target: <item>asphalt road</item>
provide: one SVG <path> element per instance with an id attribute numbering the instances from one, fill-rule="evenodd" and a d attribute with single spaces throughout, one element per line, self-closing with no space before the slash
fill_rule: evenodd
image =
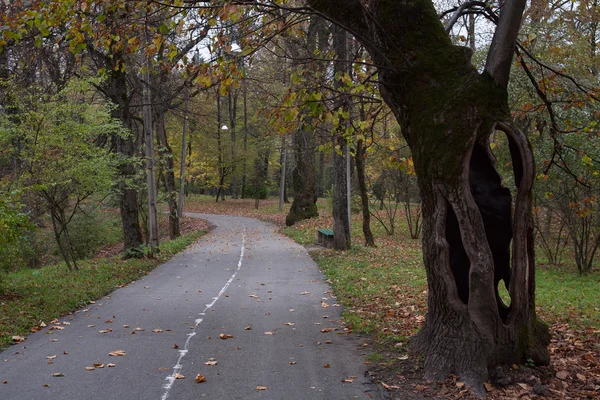
<path id="1" fill-rule="evenodd" d="M 156 399 L 206 399 L 217 400 L 242 399 L 329 400 L 382 398 L 377 388 L 366 376 L 360 339 L 346 334 L 340 320 L 341 311 L 322 275 L 303 247 L 276 232 L 273 226 L 254 219 L 238 217 L 190 214 L 210 221 L 217 227 L 198 242 L 142 279 L 127 286 L 30 336 L 22 343 L 0 353 L 0 400 L 9 400 Z M 204 375 L 206 382 L 196 383 L 196 375 Z M 108 354 L 121 349 L 126 355 L 112 356 Z M 89 368 L 102 363 L 104 368 Z"/>

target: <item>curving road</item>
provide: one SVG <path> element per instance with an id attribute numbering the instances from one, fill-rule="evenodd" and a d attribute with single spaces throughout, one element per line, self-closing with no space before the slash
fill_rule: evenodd
<path id="1" fill-rule="evenodd" d="M 44 398 L 67 400 L 97 399 L 216 400 L 245 399 L 302 400 L 313 399 L 334 400 L 384 398 L 366 376 L 358 340 L 344 333 L 344 326 L 339 323 L 341 311 L 322 275 L 303 247 L 276 232 L 274 226 L 251 218 L 196 214 L 188 215 L 209 220 L 216 228 L 198 242 L 142 279 L 116 291 L 93 304 L 28 337 L 26 341 L 0 353 L 0 400 L 32 400 Z M 109 356 L 114 350 L 123 350 L 124 356 Z M 197 374 L 206 377 L 206 382 L 196 383 Z M 104 364 L 103 368 L 88 369 L 95 364 Z"/>

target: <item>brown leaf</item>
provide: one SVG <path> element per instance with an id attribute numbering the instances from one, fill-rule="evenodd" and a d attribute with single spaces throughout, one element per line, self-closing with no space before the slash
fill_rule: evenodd
<path id="1" fill-rule="evenodd" d="M 221 333 L 219 336 L 219 338 L 225 340 L 230 338 L 234 338 L 234 336 L 232 335 Z"/>
<path id="2" fill-rule="evenodd" d="M 50 376 L 57 377 L 64 377 L 64 374 L 61 372 L 57 372 L 59 373 L 54 373 Z"/>
<path id="3" fill-rule="evenodd" d="M 296 365 L 297 362 L 295 361 L 290 361 L 289 364 L 292 365 Z"/>
<path id="4" fill-rule="evenodd" d="M 93 367 L 98 368 L 104 368 L 104 364 L 100 363 L 95 363 L 94 362 Z"/>
<path id="5" fill-rule="evenodd" d="M 355 380 L 352 379 L 344 378 L 343 377 L 341 381 L 345 383 L 351 383 Z"/>
<path id="6" fill-rule="evenodd" d="M 273 332 L 268 331 L 263 333 L 266 335 L 273 335 Z"/>
<path id="7" fill-rule="evenodd" d="M 215 360 L 210 360 L 204 363 L 204 364 L 209 366 L 213 366 L 217 365 L 217 361 Z"/>
<path id="8" fill-rule="evenodd" d="M 580 381 L 585 382 L 586 382 L 586 378 L 583 374 L 577 373 L 576 376 Z"/>
<path id="9" fill-rule="evenodd" d="M 263 390 L 268 390 L 268 388 L 267 387 L 258 385 L 256 388 L 256 390 L 262 391 Z"/>
<path id="10" fill-rule="evenodd" d="M 159 333 L 163 332 L 162 329 L 155 329 L 151 331 L 155 333 Z"/>
<path id="11" fill-rule="evenodd" d="M 95 369 L 94 367 L 88 367 L 90 366 L 84 368 L 88 371 L 96 370 Z"/>
<path id="12" fill-rule="evenodd" d="M 42 329 L 43 328 L 47 326 L 42 320 L 39 325 Z"/>
<path id="13" fill-rule="evenodd" d="M 292 322 L 285 322 L 284 325 L 289 326 L 293 326 L 296 324 Z"/>
<path id="14" fill-rule="evenodd" d="M 18 336 L 12 336 L 12 341 L 15 343 L 20 343 L 24 341 L 25 339 L 24 337 Z"/>
<path id="15" fill-rule="evenodd" d="M 8 381 L 5 380 L 1 383 L 5 384 L 8 384 Z"/>
<path id="16" fill-rule="evenodd" d="M 323 368 L 330 368 L 331 367 L 329 363 L 326 363 Z"/>
<path id="17" fill-rule="evenodd" d="M 48 329 L 51 330 L 64 330 L 65 328 L 61 326 L 53 325 L 55 326 L 52 326 Z"/>
<path id="18" fill-rule="evenodd" d="M 174 349 L 178 349 L 179 347 L 179 345 L 175 344 L 173 346 Z"/>
<path id="19" fill-rule="evenodd" d="M 491 392 L 493 389 L 493 385 L 491 383 L 485 382 L 484 385 L 487 392 Z"/>
<path id="20" fill-rule="evenodd" d="M 179 373 L 176 373 L 175 375 L 175 379 L 184 379 L 185 377 L 185 376 Z"/>
<path id="21" fill-rule="evenodd" d="M 195 379 L 196 383 L 201 383 L 206 382 L 206 377 L 202 375 L 198 374 L 197 374 Z"/>
<path id="22" fill-rule="evenodd" d="M 250 325 L 249 325 L 245 327 L 244 330 L 252 330 L 252 326 Z"/>
<path id="23" fill-rule="evenodd" d="M 563 370 L 556 373 L 556 377 L 561 380 L 566 380 L 569 374 L 568 373 L 568 372 Z"/>
<path id="24" fill-rule="evenodd" d="M 109 356 L 124 356 L 128 354 L 123 350 L 117 350 L 109 352 Z"/>
<path id="25" fill-rule="evenodd" d="M 53 356 L 48 356 L 45 358 L 52 360 L 56 358 L 58 356 L 54 355 L 51 355 Z"/>
<path id="26" fill-rule="evenodd" d="M 302 295 L 307 295 L 311 293 L 306 291 L 304 292 L 299 293 Z"/>
<path id="27" fill-rule="evenodd" d="M 322 333 L 327 333 L 332 331 L 334 329 L 332 328 L 325 328 L 320 331 Z"/>
<path id="28" fill-rule="evenodd" d="M 113 363 L 109 363 L 108 362 L 107 367 L 111 368 L 116 366 L 117 365 Z"/>

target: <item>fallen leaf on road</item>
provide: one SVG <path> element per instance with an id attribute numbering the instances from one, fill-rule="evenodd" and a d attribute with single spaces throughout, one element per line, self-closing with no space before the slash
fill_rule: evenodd
<path id="1" fill-rule="evenodd" d="M 259 296 L 253 293 L 254 294 L 252 294 L 247 297 L 256 298 L 261 298 Z"/>
<path id="2" fill-rule="evenodd" d="M 39 326 L 43 328 L 47 326 L 42 320 L 39 325 Z"/>
<path id="3" fill-rule="evenodd" d="M 323 368 L 330 368 L 331 367 L 330 364 L 326 363 L 328 364 L 325 364 Z"/>
<path id="4" fill-rule="evenodd" d="M 175 375 L 175 379 L 184 379 L 185 377 L 184 375 L 177 373 Z"/>
<path id="5" fill-rule="evenodd" d="M 109 363 L 108 362 L 107 367 L 111 368 L 116 366 L 117 365 L 113 363 Z"/>
<path id="6" fill-rule="evenodd" d="M 58 342 L 58 339 L 50 339 L 51 342 Z"/>
<path id="7" fill-rule="evenodd" d="M 219 336 L 219 338 L 225 340 L 230 338 L 234 338 L 234 336 L 232 335 L 221 333 Z"/>
<path id="8" fill-rule="evenodd" d="M 59 373 L 54 373 L 50 376 L 57 377 L 64 377 L 64 374 L 61 372 L 57 372 Z"/>
<path id="9" fill-rule="evenodd" d="M 99 333 L 103 333 L 101 334 L 112 332 L 112 329 L 109 328 L 105 330 L 100 330 Z"/>
<path id="10" fill-rule="evenodd" d="M 51 330 L 64 330 L 65 328 L 61 326 L 57 326 L 56 325 L 52 326 L 48 329 Z"/>
<path id="11" fill-rule="evenodd" d="M 268 388 L 267 387 L 258 385 L 256 388 L 256 390 L 260 390 L 258 391 L 264 390 L 268 390 Z"/>
<path id="12" fill-rule="evenodd" d="M 283 324 L 289 326 L 293 326 L 296 324 L 292 322 L 287 322 Z"/>
<path id="13" fill-rule="evenodd" d="M 311 293 L 309 292 L 301 292 L 300 294 L 303 295 L 307 295 Z"/>
<path id="14" fill-rule="evenodd" d="M 93 367 L 98 368 L 104 368 L 104 364 L 100 363 L 95 363 L 94 362 Z"/>
<path id="15" fill-rule="evenodd" d="M 109 356 L 124 356 L 128 354 L 123 350 L 117 350 L 109 352 Z"/>
<path id="16" fill-rule="evenodd" d="M 139 327 L 138 327 L 133 330 L 135 331 L 144 331 L 144 329 Z"/>
<path id="17" fill-rule="evenodd" d="M 128 325 L 124 325 L 121 327 L 125 328 L 129 328 L 131 326 Z"/>
<path id="18" fill-rule="evenodd" d="M 273 332 L 267 331 L 269 332 L 264 332 L 265 335 L 273 335 Z"/>
<path id="19" fill-rule="evenodd" d="M 296 310 L 294 309 L 289 309 L 290 312 L 294 312 Z"/>
<path id="20" fill-rule="evenodd" d="M 322 333 L 328 333 L 332 331 L 334 329 L 332 328 L 325 328 L 320 331 Z"/>
<path id="21" fill-rule="evenodd" d="M 289 364 L 292 365 L 296 365 L 297 362 L 295 361 L 290 361 Z"/>
<path id="22" fill-rule="evenodd" d="M 195 379 L 196 383 L 201 383 L 206 382 L 206 377 L 202 375 L 198 374 L 197 374 Z"/>
<path id="23" fill-rule="evenodd" d="M 54 355 L 51 355 L 53 356 L 47 356 L 46 358 L 51 360 L 56 358 L 58 356 Z"/>
<path id="24" fill-rule="evenodd" d="M 252 330 L 252 326 L 250 325 L 249 325 L 245 327 L 244 330 Z"/>
<path id="25" fill-rule="evenodd" d="M 329 304 L 325 302 L 322 301 L 321 304 L 322 307 L 325 308 L 329 307 Z"/>
<path id="26" fill-rule="evenodd" d="M 355 380 L 352 379 L 344 378 L 343 377 L 341 381 L 345 383 L 351 383 Z"/>
<path id="27" fill-rule="evenodd" d="M 8 384 L 8 381 L 5 380 L 1 383 L 5 384 Z"/>
<path id="28" fill-rule="evenodd" d="M 179 347 L 179 345 L 175 344 L 173 346 L 174 349 L 178 349 Z"/>
<path id="29" fill-rule="evenodd" d="M 87 325 L 88 329 L 89 328 L 95 327 L 94 326 L 92 323 L 91 325 Z"/>
<path id="30" fill-rule="evenodd" d="M 204 363 L 204 364 L 209 366 L 213 366 L 217 365 L 217 361 L 214 359 L 208 359 L 210 360 Z"/>
<path id="31" fill-rule="evenodd" d="M 25 339 L 24 337 L 18 336 L 12 336 L 12 341 L 15 343 L 20 343 L 24 341 Z"/>
<path id="32" fill-rule="evenodd" d="M 86 370 L 89 371 L 95 370 L 95 368 L 93 367 L 85 367 Z"/>
<path id="33" fill-rule="evenodd" d="M 331 340 L 327 340 L 326 342 L 325 340 L 325 344 L 332 344 L 332 341 Z"/>
<path id="34" fill-rule="evenodd" d="M 155 329 L 151 331 L 155 333 L 159 333 L 163 332 L 162 329 Z"/>

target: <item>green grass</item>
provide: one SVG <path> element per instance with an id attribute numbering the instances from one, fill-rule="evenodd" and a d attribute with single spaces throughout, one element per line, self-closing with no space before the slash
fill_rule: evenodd
<path id="1" fill-rule="evenodd" d="M 376 221 L 371 224 L 378 247 L 374 249 L 366 248 L 362 245 L 363 241 L 360 216 L 354 216 L 352 229 L 353 243 L 351 250 L 339 252 L 329 250 L 313 253 L 313 257 L 324 272 L 332 285 L 340 303 L 346 307 L 345 322 L 356 331 L 373 334 L 383 341 L 404 341 L 403 337 L 414 334 L 422 322 L 422 317 L 426 311 L 427 285 L 422 259 L 421 240 L 409 239 L 405 220 L 400 215 L 396 223 L 397 233 L 389 237 Z M 579 276 L 574 265 L 566 264 L 561 267 L 543 266 L 544 259 L 539 258 L 536 278 L 536 306 L 541 318 L 550 323 L 568 324 L 575 329 L 600 329 L 600 273 Z M 284 233 L 301 244 L 315 243 L 317 227 L 329 227 L 330 218 L 320 218 L 315 220 L 304 221 L 292 227 L 283 228 Z M 506 303 L 510 303 L 508 292 L 502 287 L 501 294 Z"/>
<path id="2" fill-rule="evenodd" d="M 24 269 L 4 275 L 4 294 L 0 294 L 0 348 L 12 343 L 12 335 L 24 336 L 42 321 L 47 322 L 76 310 L 80 307 L 109 293 L 117 288 L 143 276 L 167 260 L 206 233 L 205 231 L 195 231 L 174 240 L 160 244 L 161 252 L 153 258 L 133 259 L 124 260 L 119 257 L 86 260 L 79 263 L 81 270 L 69 272 L 64 264 L 60 263 L 37 269 Z"/>

